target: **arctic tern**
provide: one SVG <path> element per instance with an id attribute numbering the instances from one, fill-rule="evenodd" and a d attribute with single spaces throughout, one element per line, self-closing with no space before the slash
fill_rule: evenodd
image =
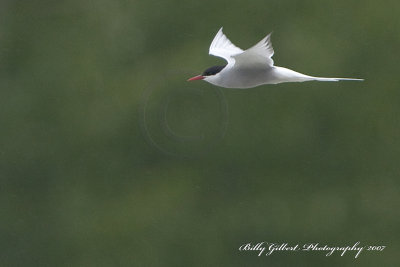
<path id="1" fill-rule="evenodd" d="M 209 54 L 215 56 L 220 57 L 226 60 L 228 64 L 221 66 L 214 66 L 207 69 L 200 75 L 188 79 L 188 81 L 200 80 L 204 80 L 214 85 L 227 88 L 250 88 L 265 84 L 275 84 L 287 82 L 322 81 L 337 81 L 346 80 L 363 81 L 363 79 L 345 78 L 333 78 L 315 77 L 299 73 L 295 71 L 282 67 L 274 66 L 274 62 L 272 58 L 274 51 L 271 42 L 271 33 L 254 46 L 246 50 L 243 50 L 234 45 L 224 34 L 222 26 L 211 43 L 209 50 Z"/>

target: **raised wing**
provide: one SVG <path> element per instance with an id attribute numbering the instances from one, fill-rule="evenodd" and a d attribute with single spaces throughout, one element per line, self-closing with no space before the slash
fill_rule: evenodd
<path id="1" fill-rule="evenodd" d="M 263 39 L 258 43 L 252 47 L 240 54 L 233 56 L 235 60 L 235 66 L 242 67 L 253 67 L 257 66 L 264 67 L 272 67 L 274 64 L 272 57 L 274 54 L 274 52 L 270 38 L 272 33 L 270 33 Z"/>
<path id="2" fill-rule="evenodd" d="M 222 31 L 222 26 L 214 38 L 210 46 L 209 50 L 209 54 L 212 55 L 223 58 L 229 62 L 227 63 L 233 63 L 234 61 L 235 60 L 231 57 L 238 54 L 239 54 L 243 52 L 243 50 L 234 45 L 224 34 Z"/>

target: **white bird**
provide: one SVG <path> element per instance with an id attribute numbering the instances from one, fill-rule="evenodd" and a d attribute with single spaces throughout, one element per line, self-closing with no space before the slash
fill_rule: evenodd
<path id="1" fill-rule="evenodd" d="M 223 33 L 221 28 L 213 39 L 209 49 L 209 54 L 225 59 L 228 63 L 223 66 L 214 66 L 207 69 L 200 75 L 188 79 L 188 81 L 199 80 L 204 80 L 217 86 L 229 88 L 250 88 L 265 84 L 275 84 L 287 82 L 322 81 L 333 81 L 348 80 L 363 81 L 363 79 L 345 78 L 328 78 L 308 76 L 283 67 L 274 66 L 274 62 L 272 58 L 274 51 L 270 39 L 271 33 L 254 46 L 244 51 L 233 44 Z"/>

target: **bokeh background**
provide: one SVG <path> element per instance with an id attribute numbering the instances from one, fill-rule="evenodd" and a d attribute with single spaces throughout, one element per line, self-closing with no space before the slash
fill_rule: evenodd
<path id="1" fill-rule="evenodd" d="M 1 0 L 0 5 L 0 266 L 355 266 L 399 266 L 400 142 L 400 92 L 399 88 L 400 2 L 396 0 L 371 1 L 359 0 L 271 0 L 247 1 L 193 0 L 183 1 L 91 0 L 31 1 Z M 263 86 L 247 90 L 220 89 L 204 82 L 187 83 L 186 79 L 200 73 L 208 67 L 224 63 L 221 59 L 208 56 L 209 44 L 221 25 L 229 38 L 239 47 L 246 49 L 272 31 L 275 64 L 317 76 L 366 78 L 365 82 L 320 83 L 316 82 Z M 359 240 L 362 245 L 386 245 L 384 252 L 363 252 L 357 260 L 353 252 L 325 257 L 323 252 L 303 253 L 280 252 L 268 257 L 237 251 L 241 244 L 261 241 L 292 244 L 316 242 L 336 246 L 352 245 Z"/>

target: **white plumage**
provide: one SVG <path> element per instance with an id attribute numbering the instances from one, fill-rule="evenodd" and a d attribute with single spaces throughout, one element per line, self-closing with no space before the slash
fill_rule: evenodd
<path id="1" fill-rule="evenodd" d="M 271 41 L 271 33 L 264 38 L 254 46 L 246 50 L 242 50 L 236 46 L 226 37 L 221 28 L 217 33 L 212 42 L 209 49 L 209 54 L 215 56 L 223 58 L 227 61 L 226 67 L 220 66 L 213 67 L 207 70 L 201 75 L 194 77 L 188 80 L 196 80 L 203 79 L 208 82 L 215 85 L 228 88 L 250 88 L 265 84 L 276 84 L 286 82 L 323 81 L 329 81 L 352 80 L 361 81 L 364 79 L 344 78 L 328 78 L 308 76 L 283 67 L 274 66 L 274 62 L 272 58 L 274 51 Z"/>

